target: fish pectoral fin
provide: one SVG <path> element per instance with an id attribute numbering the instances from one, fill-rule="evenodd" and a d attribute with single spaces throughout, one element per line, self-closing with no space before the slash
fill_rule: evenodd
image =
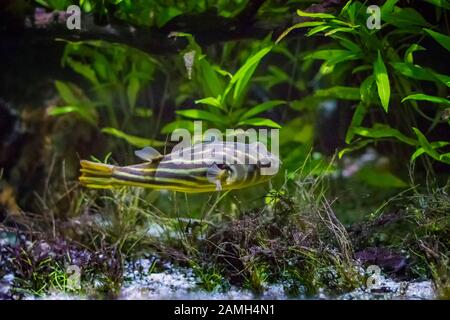
<path id="1" fill-rule="evenodd" d="M 161 160 L 163 157 L 163 155 L 155 149 L 151 147 L 146 147 L 140 150 L 136 150 L 135 153 L 136 156 L 143 160 L 151 162 L 155 162 Z"/>
<path id="2" fill-rule="evenodd" d="M 216 191 L 221 191 L 222 189 L 222 183 L 223 175 L 225 170 L 221 169 L 216 165 L 218 164 L 214 164 L 208 168 L 206 175 L 208 181 L 216 185 Z"/>

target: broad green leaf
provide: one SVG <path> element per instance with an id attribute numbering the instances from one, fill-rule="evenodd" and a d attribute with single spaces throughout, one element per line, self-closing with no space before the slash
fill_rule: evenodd
<path id="1" fill-rule="evenodd" d="M 208 98 L 200 99 L 195 101 L 196 104 L 204 104 L 212 106 L 218 108 L 223 109 L 223 107 L 220 100 L 220 96 L 218 100 L 218 98 L 210 97 L 206 97 Z"/>
<path id="2" fill-rule="evenodd" d="M 267 101 L 258 105 L 253 107 L 242 115 L 240 118 L 244 120 L 266 111 L 274 108 L 274 107 L 282 105 L 286 103 L 285 101 L 279 100 L 275 100 L 271 101 Z"/>
<path id="3" fill-rule="evenodd" d="M 324 24 L 324 22 L 316 21 L 307 21 L 309 22 L 304 22 L 298 23 L 290 27 L 283 32 L 277 39 L 275 43 L 277 44 L 289 33 L 293 30 L 301 28 L 312 27 L 320 26 Z"/>
<path id="4" fill-rule="evenodd" d="M 367 112 L 367 107 L 362 103 L 360 103 L 356 108 L 352 118 L 351 123 L 347 131 L 347 133 L 345 139 L 346 144 L 350 144 L 355 134 L 354 128 L 356 128 L 360 127 L 365 116 Z"/>
<path id="5" fill-rule="evenodd" d="M 372 128 L 358 127 L 354 128 L 355 135 L 356 134 L 364 137 L 377 139 L 386 138 L 395 138 L 409 145 L 415 146 L 417 145 L 417 141 L 404 135 L 396 129 L 392 128 L 387 125 L 381 124 L 375 124 Z"/>
<path id="6" fill-rule="evenodd" d="M 176 113 L 187 118 L 210 121 L 214 123 L 225 124 L 226 122 L 226 118 L 217 115 L 209 112 L 208 111 L 193 109 L 189 109 L 185 110 L 182 110 L 176 111 Z"/>
<path id="7" fill-rule="evenodd" d="M 427 101 L 439 104 L 450 105 L 450 100 L 443 98 L 435 96 L 432 96 L 424 94 L 413 94 L 403 98 L 402 102 L 409 100 L 426 101 Z"/>
<path id="8" fill-rule="evenodd" d="M 448 50 L 446 51 L 450 51 L 450 36 L 445 35 L 426 28 L 423 29 L 432 37 L 442 46 Z"/>
<path id="9" fill-rule="evenodd" d="M 332 19 L 336 18 L 335 16 L 331 14 L 321 13 L 311 13 L 299 10 L 297 10 L 297 13 L 299 16 L 312 18 L 327 19 Z"/>
<path id="10" fill-rule="evenodd" d="M 406 50 L 405 54 L 404 59 L 406 63 L 414 64 L 413 54 L 414 52 L 419 51 L 423 51 L 427 50 L 423 47 L 417 44 L 413 44 Z"/>
<path id="11" fill-rule="evenodd" d="M 378 51 L 378 56 L 376 61 L 374 64 L 374 74 L 378 90 L 378 92 L 381 102 L 383 108 L 386 112 L 388 111 L 390 96 L 390 87 L 389 80 L 386 68 L 381 55 L 380 51 Z"/>
<path id="12" fill-rule="evenodd" d="M 259 126 L 264 127 L 279 128 L 277 129 L 281 128 L 281 126 L 275 122 L 269 119 L 261 118 L 250 118 L 252 119 L 247 119 L 239 122 L 238 125 L 242 125 Z"/>
<path id="13" fill-rule="evenodd" d="M 166 145 L 165 144 L 165 142 L 136 136 L 127 134 L 115 128 L 109 127 L 107 127 L 100 130 L 104 133 L 123 139 L 129 143 L 130 144 L 136 147 L 141 148 L 148 146 L 153 146 L 157 147 Z"/>

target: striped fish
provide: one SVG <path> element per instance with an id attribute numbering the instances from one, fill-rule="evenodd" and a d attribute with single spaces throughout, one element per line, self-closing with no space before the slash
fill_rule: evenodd
<path id="1" fill-rule="evenodd" d="M 91 188 L 112 188 L 122 186 L 135 186 L 156 189 L 164 189 L 192 193 L 206 192 L 245 188 L 269 180 L 276 172 L 267 173 L 264 169 L 275 165 L 278 171 L 279 159 L 268 151 L 260 142 L 249 144 L 230 142 L 214 142 L 210 143 L 203 143 L 180 149 L 166 155 L 162 155 L 150 146 L 134 153 L 147 162 L 128 166 L 117 166 L 83 160 L 81 162 L 81 175 L 79 179 L 82 185 Z"/>

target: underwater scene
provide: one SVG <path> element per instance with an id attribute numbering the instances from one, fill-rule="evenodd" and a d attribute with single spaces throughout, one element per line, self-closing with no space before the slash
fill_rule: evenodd
<path id="1" fill-rule="evenodd" d="M 2 0 L 0 10 L 0 300 L 335 300 L 450 300 L 450 2 L 446 0 L 94 0 Z M 201 310 L 181 306 L 172 313 L 204 317 Z M 258 314 L 273 314 L 273 306 L 263 303 Z M 246 314 L 246 309 L 234 308 L 229 315 Z"/>

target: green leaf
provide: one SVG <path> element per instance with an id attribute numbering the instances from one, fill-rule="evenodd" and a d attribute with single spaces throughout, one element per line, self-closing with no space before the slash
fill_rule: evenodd
<path id="1" fill-rule="evenodd" d="M 279 128 L 277 129 L 281 128 L 281 126 L 275 122 L 269 119 L 263 118 L 250 118 L 252 119 L 248 119 L 241 121 L 240 121 L 238 125 L 242 125 L 259 126 L 264 127 Z"/>
<path id="2" fill-rule="evenodd" d="M 393 12 L 389 12 L 381 13 L 381 18 L 388 23 L 401 29 L 405 31 L 410 30 L 416 33 L 417 27 L 429 26 L 429 24 L 423 17 L 419 12 L 412 8 L 406 8 L 394 7 Z"/>
<path id="3" fill-rule="evenodd" d="M 286 103 L 285 101 L 281 100 L 275 100 L 271 101 L 267 101 L 258 105 L 253 107 L 242 115 L 240 118 L 244 120 L 266 111 L 274 108 L 274 107 L 282 105 Z"/>
<path id="4" fill-rule="evenodd" d="M 72 113 L 76 113 L 77 114 L 83 119 L 89 123 L 95 126 L 97 122 L 97 113 L 92 109 L 88 107 L 78 106 L 68 105 L 70 106 L 65 106 L 53 107 L 49 108 L 47 113 L 52 116 L 60 116 Z"/>
<path id="5" fill-rule="evenodd" d="M 406 50 L 405 54 L 404 59 L 406 63 L 414 64 L 413 54 L 414 52 L 419 51 L 423 51 L 427 50 L 423 47 L 417 44 L 413 44 Z"/>
<path id="6" fill-rule="evenodd" d="M 356 134 L 364 137 L 377 139 L 386 138 L 395 138 L 409 145 L 415 146 L 417 145 L 417 141 L 404 135 L 396 129 L 392 128 L 387 125 L 376 123 L 372 128 L 358 127 L 354 128 L 355 135 Z"/>
<path id="7" fill-rule="evenodd" d="M 419 129 L 415 128 L 413 128 L 413 130 L 415 133 L 418 139 L 420 145 L 424 150 L 426 154 L 439 161 L 440 160 L 440 156 L 438 152 L 433 148 L 432 144 L 430 144 L 425 136 L 421 133 Z"/>
<path id="8" fill-rule="evenodd" d="M 391 13 L 394 9 L 395 6 L 399 0 L 387 0 L 383 5 L 381 8 L 381 15 L 387 14 Z"/>
<path id="9" fill-rule="evenodd" d="M 299 16 L 313 18 L 328 19 L 332 19 L 336 18 L 335 16 L 331 14 L 321 13 L 312 13 L 306 12 L 299 10 L 297 10 L 297 13 Z"/>
<path id="10" fill-rule="evenodd" d="M 202 99 L 196 100 L 195 103 L 198 104 L 204 104 L 212 106 L 218 108 L 223 109 L 223 107 L 220 100 L 220 95 L 218 100 L 218 98 L 210 97 L 209 97 Z"/>
<path id="11" fill-rule="evenodd" d="M 168 6 L 164 8 L 163 8 L 161 12 L 160 13 L 156 15 L 156 23 L 159 28 L 163 26 L 168 22 L 177 16 L 182 14 L 184 12 L 173 6 Z"/>
<path id="12" fill-rule="evenodd" d="M 186 129 L 191 132 L 195 131 L 194 130 L 194 126 L 193 121 L 185 120 L 176 120 L 172 122 L 171 122 L 164 126 L 161 130 L 161 132 L 165 134 L 169 134 L 173 132 L 174 130 L 179 129 Z"/>
<path id="13" fill-rule="evenodd" d="M 402 104 L 405 101 L 409 100 L 426 101 L 427 101 L 439 104 L 450 105 L 450 100 L 443 98 L 435 96 L 432 96 L 424 94 L 413 94 L 406 97 L 402 100 Z"/>
<path id="14" fill-rule="evenodd" d="M 445 9 L 450 10 L 450 2 L 447 0 L 425 0 L 425 1 L 430 3 L 436 6 L 438 6 Z"/>
<path id="15" fill-rule="evenodd" d="M 304 22 L 298 23 L 290 27 L 283 32 L 277 39 L 275 43 L 277 44 L 289 33 L 293 30 L 301 28 L 312 27 L 319 26 L 324 24 L 324 22 L 314 21 L 307 21 L 309 22 Z"/>
<path id="16" fill-rule="evenodd" d="M 72 90 L 69 85 L 61 81 L 56 80 L 55 82 L 55 86 L 59 94 L 66 104 L 75 105 L 79 104 L 80 100 L 75 96 Z"/>
<path id="17" fill-rule="evenodd" d="M 372 75 L 370 76 L 369 76 L 362 82 L 359 90 L 360 96 L 361 101 L 367 104 L 370 104 L 372 101 L 372 87 L 375 81 L 374 76 Z"/>
<path id="18" fill-rule="evenodd" d="M 390 96 L 390 87 L 389 80 L 386 68 L 381 55 L 380 51 L 378 51 L 378 57 L 374 65 L 374 74 L 378 90 L 378 92 L 381 102 L 383 108 L 386 112 L 388 111 Z"/>
<path id="19" fill-rule="evenodd" d="M 313 35 L 323 31 L 332 27 L 328 25 L 321 25 L 316 27 L 315 27 L 310 30 L 306 33 L 306 36 L 309 37 Z"/>
<path id="20" fill-rule="evenodd" d="M 272 47 L 271 45 L 260 50 L 249 58 L 247 60 L 244 64 L 234 75 L 230 82 L 230 89 L 234 84 L 234 89 L 233 98 L 236 104 L 241 98 L 257 66 L 263 57 L 271 51 Z"/>
<path id="21" fill-rule="evenodd" d="M 350 144 L 355 134 L 354 128 L 358 128 L 360 127 L 365 116 L 367 112 L 367 108 L 363 103 L 359 103 L 353 115 L 351 123 L 347 131 L 347 132 L 345 139 L 346 144 Z"/>
<path id="22" fill-rule="evenodd" d="M 318 97 L 327 98 L 334 98 L 344 100 L 360 100 L 360 89 L 355 87 L 337 86 L 329 88 L 316 90 L 314 96 Z"/>
<path id="23" fill-rule="evenodd" d="M 439 142 L 435 142 L 431 143 L 431 147 L 434 149 L 437 149 L 450 145 L 450 142 L 442 141 L 437 141 Z M 422 146 L 415 151 L 411 157 L 411 161 L 415 161 L 417 157 L 418 157 L 425 153 L 426 152 L 424 148 Z M 443 154 L 442 156 L 441 154 L 439 158 L 442 158 Z"/>
<path id="24" fill-rule="evenodd" d="M 226 119 L 222 117 L 204 110 L 190 109 L 186 109 L 188 110 L 182 110 L 176 111 L 176 113 L 187 118 L 210 121 L 210 122 L 222 124 L 226 124 Z"/>
<path id="25" fill-rule="evenodd" d="M 127 87 L 127 92 L 128 102 L 131 109 L 135 108 L 137 96 L 140 88 L 140 84 L 138 79 L 134 76 L 133 75 L 130 79 L 130 80 Z"/>
<path id="26" fill-rule="evenodd" d="M 69 58 L 65 60 L 70 67 L 76 72 L 84 77 L 92 83 L 92 84 L 96 85 L 98 84 L 98 80 L 95 72 L 91 66 L 90 65 L 81 63 L 73 59 Z"/>
<path id="27" fill-rule="evenodd" d="M 398 63 L 391 63 L 392 67 L 403 75 L 417 80 L 422 80 L 436 82 L 445 84 L 448 87 L 450 87 L 450 77 L 445 75 L 439 74 L 432 70 L 423 68 L 419 66 L 406 63 L 396 62 Z"/>
<path id="28" fill-rule="evenodd" d="M 348 147 L 343 149 L 339 151 L 338 156 L 340 160 L 345 154 L 363 148 L 369 144 L 374 142 L 374 140 L 372 139 L 367 139 L 365 140 L 361 140 L 357 142 L 354 143 Z"/>
<path id="29" fill-rule="evenodd" d="M 127 134 L 115 128 L 109 127 L 107 127 L 100 130 L 104 133 L 123 139 L 129 143 L 130 144 L 136 147 L 141 148 L 148 146 L 153 146 L 157 147 L 166 145 L 165 144 L 165 142 L 146 138 L 136 136 Z"/>
<path id="30" fill-rule="evenodd" d="M 446 51 L 450 51 L 450 36 L 445 35 L 426 28 L 423 29 L 432 37 L 442 46 L 448 50 Z"/>

